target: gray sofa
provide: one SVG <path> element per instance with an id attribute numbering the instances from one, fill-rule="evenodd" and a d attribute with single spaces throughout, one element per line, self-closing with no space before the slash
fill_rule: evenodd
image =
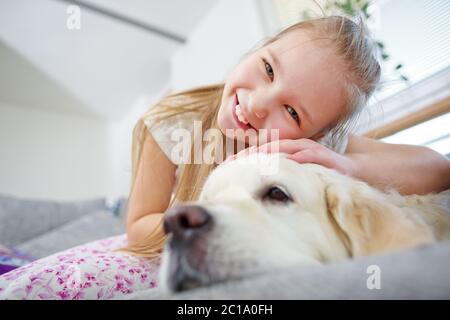
<path id="1" fill-rule="evenodd" d="M 450 299 L 450 241 L 427 246 L 383 255 L 360 258 L 311 268 L 302 266 L 294 267 L 233 282 L 226 283 L 172 295 L 166 295 L 155 289 L 140 292 L 123 297 L 133 299 L 433 299 Z M 125 200 L 120 198 L 113 206 L 106 205 L 105 199 L 97 199 L 82 201 L 60 202 L 22 199 L 12 196 L 0 195 L 0 244 L 11 246 L 24 250 L 37 259 L 71 247 L 98 239 L 124 233 L 124 216 Z M 372 265 L 379 266 L 381 289 L 368 289 L 367 282 L 369 276 L 367 268 Z"/>
<path id="2" fill-rule="evenodd" d="M 0 245 L 11 247 L 21 250 L 35 258 L 41 258 L 68 248 L 102 238 L 125 233 L 123 209 L 125 203 L 125 199 L 119 199 L 112 205 L 107 205 L 104 198 L 76 201 L 65 201 L 37 200 L 25 199 L 9 195 L 1 194 L 0 199 Z"/>
<path id="3" fill-rule="evenodd" d="M 250 278 L 170 295 L 165 294 L 155 289 L 144 291 L 126 297 L 130 299 L 234 299 L 369 299 L 450 299 L 450 242 L 444 242 L 428 246 L 376 256 L 366 257 L 315 267 L 296 266 L 268 274 L 263 274 Z M 377 289 L 372 277 L 379 271 L 379 289 Z M 374 271 L 368 267 L 375 266 L 380 269 Z"/>

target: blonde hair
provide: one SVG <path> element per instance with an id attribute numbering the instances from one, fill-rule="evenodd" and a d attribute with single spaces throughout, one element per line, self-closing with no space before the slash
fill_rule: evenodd
<path id="1" fill-rule="evenodd" d="M 378 84 L 380 76 L 380 67 L 375 54 L 375 48 L 370 39 L 366 28 L 361 20 L 356 23 L 347 18 L 339 16 L 331 16 L 297 23 L 285 29 L 263 43 L 262 48 L 276 41 L 285 35 L 296 30 L 304 30 L 323 39 L 331 40 L 338 56 L 342 57 L 347 73 L 345 86 L 347 93 L 346 107 L 341 117 L 329 129 L 334 144 L 347 133 L 352 124 L 352 115 L 358 114 L 366 103 Z M 176 115 L 191 113 L 197 113 L 201 115 L 202 132 L 210 128 L 218 128 L 217 118 L 223 92 L 224 84 L 217 84 L 168 95 L 161 100 L 139 119 L 133 131 L 132 156 L 132 186 L 135 181 L 147 129 L 144 120 L 158 118 L 157 122 L 166 120 Z M 179 179 L 172 198 L 167 209 L 172 207 L 181 202 L 196 200 L 209 173 L 215 168 L 216 164 L 192 164 L 181 165 Z M 165 239 L 161 223 L 144 239 L 139 243 L 128 246 L 124 251 L 149 258 L 158 258 L 163 248 Z M 227 138 L 223 135 L 223 140 L 221 145 L 225 148 Z M 199 141 L 204 144 L 202 137 L 193 137 Z M 191 156 L 194 152 L 194 142 L 191 146 Z"/>

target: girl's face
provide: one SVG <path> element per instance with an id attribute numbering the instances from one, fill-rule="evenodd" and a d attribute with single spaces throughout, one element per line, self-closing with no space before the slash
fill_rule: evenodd
<path id="1" fill-rule="evenodd" d="M 312 41 L 310 36 L 305 31 L 297 30 L 287 34 L 280 39 L 260 49 L 243 60 L 231 73 L 226 81 L 218 116 L 218 126 L 225 135 L 227 129 L 267 129 L 270 134 L 270 129 L 279 129 L 279 139 L 289 139 L 308 138 L 316 140 L 323 136 L 323 130 L 333 123 L 344 110 L 345 98 L 343 80 L 344 67 L 340 59 L 332 49 L 330 40 L 325 39 Z M 243 122 L 238 120 L 235 109 L 238 103 L 240 110 L 240 117 Z M 267 141 L 271 141 L 269 134 Z"/>

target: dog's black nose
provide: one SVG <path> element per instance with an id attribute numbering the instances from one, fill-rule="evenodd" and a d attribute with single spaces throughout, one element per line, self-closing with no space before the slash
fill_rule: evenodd
<path id="1" fill-rule="evenodd" d="M 200 206 L 194 205 L 186 205 L 182 206 L 178 206 L 171 209 L 165 214 L 164 223 L 164 230 L 166 234 L 171 233 L 176 237 L 181 238 L 209 230 L 212 224 L 212 217 L 206 209 Z"/>

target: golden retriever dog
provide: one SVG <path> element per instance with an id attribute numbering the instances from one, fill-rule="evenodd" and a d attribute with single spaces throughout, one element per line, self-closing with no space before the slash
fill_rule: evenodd
<path id="1" fill-rule="evenodd" d="M 162 289 L 168 291 L 179 291 L 253 275 L 295 265 L 314 265 L 412 247 L 450 238 L 450 214 L 446 196 L 432 194 L 424 196 L 401 196 L 393 191 L 384 193 L 362 182 L 315 164 L 300 164 L 288 159 L 282 154 L 271 154 L 257 153 L 218 166 L 208 177 L 198 201 L 177 206 L 166 212 L 164 228 L 169 235 L 163 254 L 160 272 L 160 284 Z M 269 164 L 276 164 L 277 169 L 269 174 L 265 172 Z"/>

